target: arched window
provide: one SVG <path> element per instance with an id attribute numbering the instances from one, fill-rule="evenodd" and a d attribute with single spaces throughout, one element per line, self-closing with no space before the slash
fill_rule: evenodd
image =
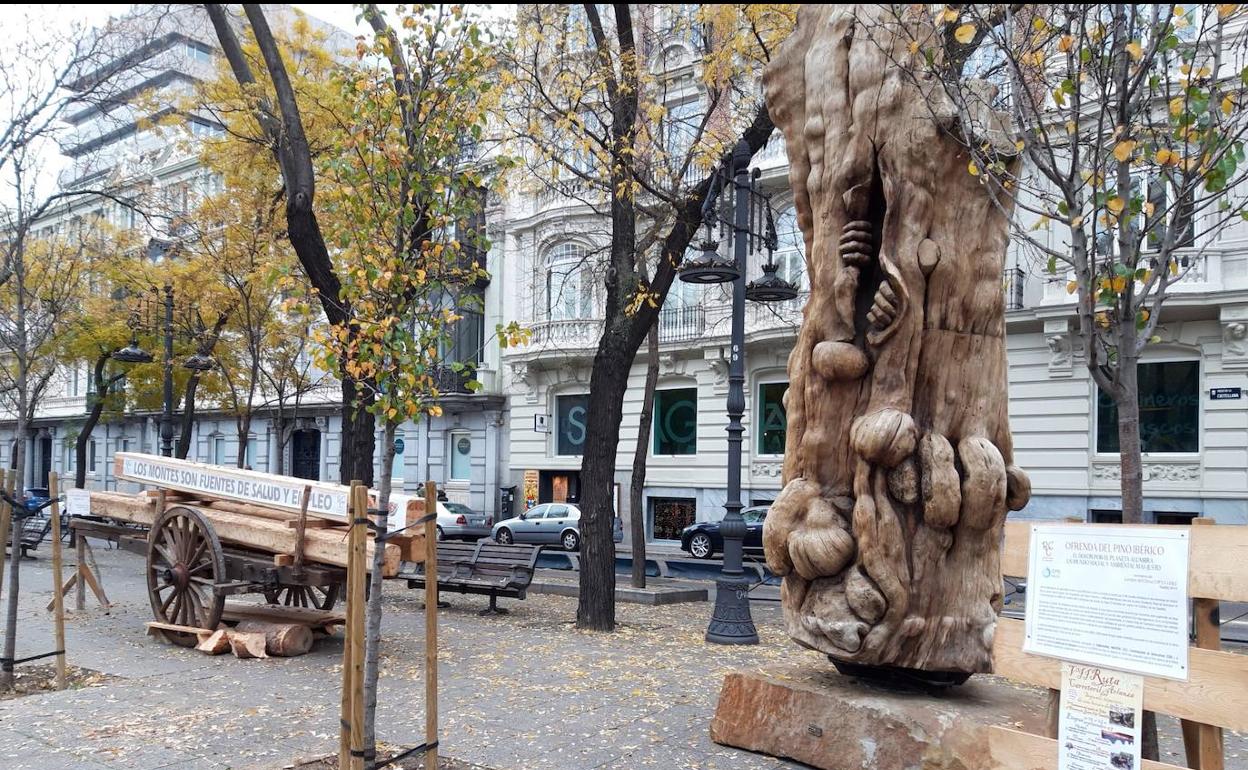
<path id="1" fill-rule="evenodd" d="M 589 253 L 585 247 L 572 243 L 561 243 L 551 248 L 547 253 L 546 262 L 547 275 L 546 280 L 548 316 L 551 321 L 593 318 L 593 281 L 587 262 Z"/>

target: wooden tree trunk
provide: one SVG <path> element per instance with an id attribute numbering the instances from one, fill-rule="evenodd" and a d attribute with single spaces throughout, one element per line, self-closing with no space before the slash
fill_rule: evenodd
<path id="1" fill-rule="evenodd" d="M 369 594 L 366 609 L 365 650 L 363 678 L 364 722 L 363 742 L 368 766 L 376 750 L 376 716 L 380 655 L 382 608 L 382 577 L 381 564 L 375 552 L 372 572 L 369 577 Z M 375 548 L 380 549 L 384 547 L 383 539 L 388 527 L 388 511 L 395 454 L 394 444 L 397 424 L 392 420 L 385 420 L 381 474 L 378 490 L 377 514 L 370 517 L 377 526 L 373 533 Z"/>
<path id="2" fill-rule="evenodd" d="M 1142 469 L 1139 402 L 1138 389 L 1138 360 L 1136 356 L 1122 356 L 1119 362 L 1117 407 L 1120 462 L 1120 478 L 1122 517 L 1124 523 L 1143 523 L 1142 496 Z M 1134 340 L 1129 340 L 1130 344 L 1134 346 Z"/>
<path id="3" fill-rule="evenodd" d="M 634 588 L 646 588 L 646 540 L 644 503 L 643 496 L 651 432 L 654 395 L 658 378 L 658 318 L 648 332 L 645 390 L 638 425 L 638 436 L 634 454 L 630 486 L 630 519 L 632 567 L 631 584 Z"/>
<path id="4" fill-rule="evenodd" d="M 788 429 L 782 489 L 766 520 L 764 543 L 769 566 L 784 577 L 782 597 L 787 629 L 792 638 L 843 663 L 965 673 L 990 671 L 992 639 L 1002 591 L 999 549 L 1006 509 L 1021 509 L 1030 495 L 1029 481 L 1014 464 L 1008 418 L 1002 270 L 1009 223 L 968 170 L 970 157 L 932 115 L 955 115 L 937 87 L 924 91 L 895 63 L 907 61 L 906 37 L 883 25 L 880 6 L 801 6 L 798 26 L 766 71 L 763 83 L 771 114 L 787 141 L 798 218 L 806 243 L 812 287 L 797 345 L 789 359 Z M 982 140 L 1014 153 L 1001 116 L 986 115 Z M 930 16 L 916 12 L 912 24 L 930 25 Z"/>
<path id="5" fill-rule="evenodd" d="M 313 641 L 313 635 L 310 628 L 306 625 L 290 623 L 274 623 L 258 621 L 242 621 L 236 627 L 237 632 L 263 634 L 265 639 L 265 651 L 270 655 L 282 657 L 290 657 L 302 655 L 310 651 Z"/>

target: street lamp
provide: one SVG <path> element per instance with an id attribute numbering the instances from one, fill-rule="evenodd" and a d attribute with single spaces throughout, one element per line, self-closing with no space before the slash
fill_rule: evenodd
<path id="1" fill-rule="evenodd" d="M 152 363 L 154 355 L 139 347 L 137 337 L 140 330 L 162 333 L 164 346 L 162 415 L 160 428 L 161 454 L 166 457 L 173 456 L 173 381 L 174 303 L 172 286 L 166 282 L 163 288 L 163 298 L 141 299 L 131 317 L 132 340 L 128 346 L 112 354 L 112 359 L 126 363 Z M 182 365 L 186 368 L 198 372 L 207 371 L 215 365 L 211 357 L 201 353 L 195 353 Z M 163 322 L 158 330 L 154 311 L 158 300 L 163 307 Z"/>
<path id="2" fill-rule="evenodd" d="M 744 334 L 745 301 L 783 301 L 797 296 L 796 287 L 778 275 L 773 255 L 778 243 L 769 198 L 759 189 L 757 172 L 751 174 L 748 167 L 752 154 L 744 139 L 735 145 L 728 167 L 717 170 L 702 213 L 707 235 L 700 247 L 702 254 L 681 264 L 679 279 L 699 284 L 733 282 L 729 372 L 727 405 L 728 427 L 727 491 L 726 514 L 719 527 L 724 541 L 723 569 L 717 581 L 716 605 L 705 636 L 706 641 L 721 644 L 755 644 L 759 641 L 749 608 L 749 583 L 743 576 L 743 540 L 747 529 L 741 514 L 741 466 L 745 401 Z M 726 191 L 732 210 L 731 238 L 733 257 L 720 257 L 713 235 L 717 224 L 722 232 L 725 226 L 718 212 L 720 195 Z M 747 288 L 744 275 L 748 252 L 764 247 L 768 254 L 763 277 Z"/>

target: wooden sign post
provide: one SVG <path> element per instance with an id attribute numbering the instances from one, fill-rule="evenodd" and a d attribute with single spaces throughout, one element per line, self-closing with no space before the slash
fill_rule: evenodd
<path id="1" fill-rule="evenodd" d="M 65 648 L 64 603 L 62 573 L 62 556 L 61 523 L 59 497 L 59 480 L 56 472 L 50 472 L 49 477 L 49 495 L 52 501 L 50 506 L 54 617 L 55 645 L 57 652 L 55 657 L 56 689 L 61 690 L 66 688 L 67 678 Z"/>
<path id="2" fill-rule="evenodd" d="M 425 483 L 425 512 L 428 517 L 424 524 L 426 550 L 425 575 L 435 577 L 425 580 L 425 620 L 426 624 L 425 655 L 426 747 L 424 766 L 425 770 L 437 770 L 438 766 L 438 660 L 437 615 L 438 594 L 437 589 L 436 485 L 432 480 Z"/>

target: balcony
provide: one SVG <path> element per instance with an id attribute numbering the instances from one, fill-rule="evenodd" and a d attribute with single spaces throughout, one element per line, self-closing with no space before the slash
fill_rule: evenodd
<path id="1" fill-rule="evenodd" d="M 1223 251 L 1191 249 L 1179 249 L 1174 252 L 1179 262 L 1179 280 L 1168 288 L 1168 294 L 1182 294 L 1207 293 L 1223 289 Z M 1057 277 L 1047 276 L 1045 280 L 1041 305 L 1074 304 L 1078 293 L 1069 292 L 1067 286 L 1075 278 L 1072 270 L 1063 275 Z"/>
<path id="2" fill-rule="evenodd" d="M 1005 307 L 1006 311 L 1021 310 L 1024 306 L 1024 291 L 1026 284 L 1026 272 L 1020 268 L 1005 268 L 1004 275 Z"/>
<path id="3" fill-rule="evenodd" d="M 690 307 L 664 307 L 659 313 L 659 343 L 666 343 L 687 341 L 702 338 L 706 326 L 705 309 L 699 305 Z"/>

